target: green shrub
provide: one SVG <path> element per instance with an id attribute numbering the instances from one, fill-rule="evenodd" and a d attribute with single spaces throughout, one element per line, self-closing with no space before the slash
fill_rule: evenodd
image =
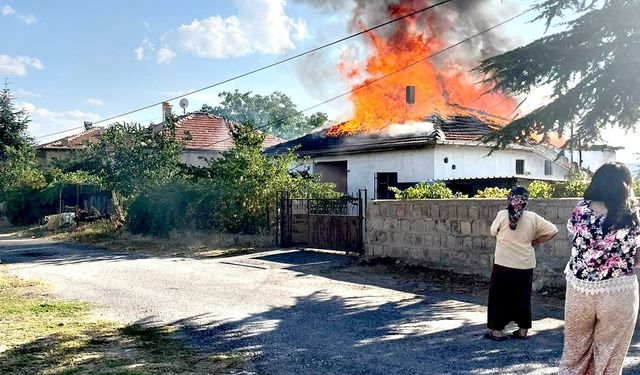
<path id="1" fill-rule="evenodd" d="M 395 194 L 396 199 L 444 199 L 467 198 L 467 196 L 458 193 L 454 193 L 451 189 L 447 188 L 444 183 L 429 183 L 423 182 L 404 190 L 395 187 L 391 187 L 388 189 Z"/>
<path id="2" fill-rule="evenodd" d="M 506 188 L 490 187 L 489 187 L 482 190 L 478 191 L 474 198 L 491 198 L 500 199 L 507 198 L 509 194 L 510 190 Z"/>
<path id="3" fill-rule="evenodd" d="M 10 190 L 6 195 L 6 216 L 13 225 L 24 225 L 37 224 L 42 220 L 44 216 L 57 212 L 57 202 L 51 199 L 49 195 L 43 190 L 26 187 L 23 187 Z"/>
<path id="4" fill-rule="evenodd" d="M 531 182 L 528 188 L 530 198 L 540 198 L 547 199 L 552 197 L 553 191 L 553 187 L 549 183 L 542 181 L 536 180 Z"/>
<path id="5" fill-rule="evenodd" d="M 136 197 L 129 206 L 127 212 L 126 225 L 130 232 L 137 234 L 167 235 L 172 230 L 212 228 L 213 224 L 211 218 L 211 203 L 205 198 L 211 195 L 198 184 L 184 180 L 175 180 L 165 184 L 152 188 Z"/>
<path id="6" fill-rule="evenodd" d="M 553 186 L 553 192 L 552 196 L 555 198 L 576 198 L 583 197 L 586 190 L 589 184 L 589 180 L 579 179 L 571 179 L 571 180 L 560 182 Z"/>

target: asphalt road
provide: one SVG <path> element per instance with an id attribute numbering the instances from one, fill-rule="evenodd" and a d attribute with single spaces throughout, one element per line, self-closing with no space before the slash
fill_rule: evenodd
<path id="1" fill-rule="evenodd" d="M 215 352 L 242 352 L 250 358 L 250 370 L 262 374 L 555 374 L 562 347 L 562 309 L 536 306 L 534 314 L 534 327 L 528 340 L 488 341 L 484 339 L 486 310 L 482 297 L 445 293 L 428 283 L 381 274 L 379 269 L 354 265 L 353 259 L 342 255 L 297 251 L 274 251 L 230 258 L 206 259 L 167 258 L 105 251 L 76 245 L 59 244 L 40 240 L 13 240 L 0 237 L 1 269 L 28 278 L 39 278 L 53 286 L 53 295 L 58 298 L 88 300 L 99 306 L 97 313 L 107 318 L 150 324 L 172 324 L 178 327 L 178 336 L 196 347 Z M 637 333 L 627 360 L 625 374 L 640 374 L 640 337 Z"/>

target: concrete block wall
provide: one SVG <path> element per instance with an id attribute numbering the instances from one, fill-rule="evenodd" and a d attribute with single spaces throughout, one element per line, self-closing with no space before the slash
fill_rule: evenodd
<path id="1" fill-rule="evenodd" d="M 409 264 L 425 266 L 431 268 L 486 277 L 490 276 L 496 240 L 490 235 L 490 226 L 499 210 L 506 208 L 506 200 L 488 199 L 460 199 L 456 200 L 390 200 L 370 201 L 367 207 L 367 231 L 365 241 L 365 255 L 369 257 L 384 257 L 396 259 Z M 578 201 L 577 199 L 531 199 L 527 208 L 541 215 L 558 226 L 559 232 L 555 239 L 536 248 L 537 267 L 534 273 L 534 290 L 540 290 L 546 287 L 559 288 L 564 286 L 563 271 L 570 253 L 570 242 L 566 229 L 566 222 Z"/>

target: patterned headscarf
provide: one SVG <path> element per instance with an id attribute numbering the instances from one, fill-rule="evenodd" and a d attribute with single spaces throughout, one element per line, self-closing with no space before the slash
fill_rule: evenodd
<path id="1" fill-rule="evenodd" d="M 509 216 L 509 225 L 510 229 L 515 230 L 517 227 L 517 223 L 525 209 L 527 205 L 529 197 L 529 192 L 525 188 L 521 187 L 514 187 L 510 192 L 508 199 L 508 206 L 507 208 Z"/>

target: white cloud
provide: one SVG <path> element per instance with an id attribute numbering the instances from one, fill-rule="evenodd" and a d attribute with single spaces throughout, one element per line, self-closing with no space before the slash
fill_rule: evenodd
<path id="1" fill-rule="evenodd" d="M 307 28 L 304 19 L 292 19 L 285 12 L 285 0 L 233 0 L 238 10 L 238 15 L 228 17 L 214 16 L 201 20 L 195 20 L 189 24 L 183 25 L 165 35 L 164 41 L 175 47 L 202 57 L 218 59 L 243 56 L 254 53 L 271 54 L 280 54 L 295 47 L 295 43 L 304 40 L 307 35 Z"/>
<path id="2" fill-rule="evenodd" d="M 16 89 L 15 91 L 15 95 L 18 99 L 25 98 L 41 98 L 43 94 L 36 93 L 23 89 Z"/>
<path id="3" fill-rule="evenodd" d="M 142 42 L 140 46 L 135 49 L 134 50 L 135 57 L 137 61 L 141 61 L 144 60 L 145 56 L 146 56 L 147 52 L 152 53 L 155 51 L 155 44 L 150 42 L 149 39 L 145 37 Z"/>
<path id="4" fill-rule="evenodd" d="M 171 62 L 176 55 L 177 54 L 170 49 L 168 48 L 162 48 L 157 51 L 157 57 L 156 62 L 159 64 L 167 64 Z"/>
<path id="5" fill-rule="evenodd" d="M 33 137 L 37 137 L 51 133 L 83 127 L 83 121 L 90 121 L 94 122 L 100 120 L 100 116 L 97 113 L 75 110 L 56 112 L 27 102 L 17 103 L 17 106 L 28 111 L 30 116 L 29 131 Z M 36 139 L 41 143 L 48 142 L 69 134 L 63 134 L 44 138 Z M 73 131 L 69 130 L 70 135 Z"/>
<path id="6" fill-rule="evenodd" d="M 18 17 L 21 20 L 27 24 L 31 25 L 37 22 L 37 18 L 33 15 L 32 14 L 26 15 L 19 14 Z"/>
<path id="7" fill-rule="evenodd" d="M 8 16 L 14 14 L 15 14 L 15 10 L 11 7 L 7 5 L 3 5 L 5 6 L 0 7 L 0 14 L 2 14 L 4 16 Z"/>
<path id="8" fill-rule="evenodd" d="M 141 46 L 134 49 L 135 57 L 137 61 L 142 61 L 144 58 L 144 48 Z"/>
<path id="9" fill-rule="evenodd" d="M 23 56 L 12 57 L 12 56 L 0 54 L 0 74 L 6 74 L 11 75 L 22 76 L 26 75 L 29 68 L 39 69 L 43 69 L 43 65 L 39 59 Z"/>
<path id="10" fill-rule="evenodd" d="M 87 104 L 93 106 L 97 106 L 97 107 L 106 105 L 104 104 L 106 103 L 102 100 L 96 98 L 90 97 L 85 100 L 86 105 Z"/>
<path id="11" fill-rule="evenodd" d="M 27 15 L 19 13 L 13 8 L 7 5 L 3 5 L 5 6 L 0 7 L 0 14 L 4 16 L 14 16 L 21 20 L 22 21 L 27 24 L 33 24 L 37 22 L 37 18 L 34 15 L 30 14 Z"/>

